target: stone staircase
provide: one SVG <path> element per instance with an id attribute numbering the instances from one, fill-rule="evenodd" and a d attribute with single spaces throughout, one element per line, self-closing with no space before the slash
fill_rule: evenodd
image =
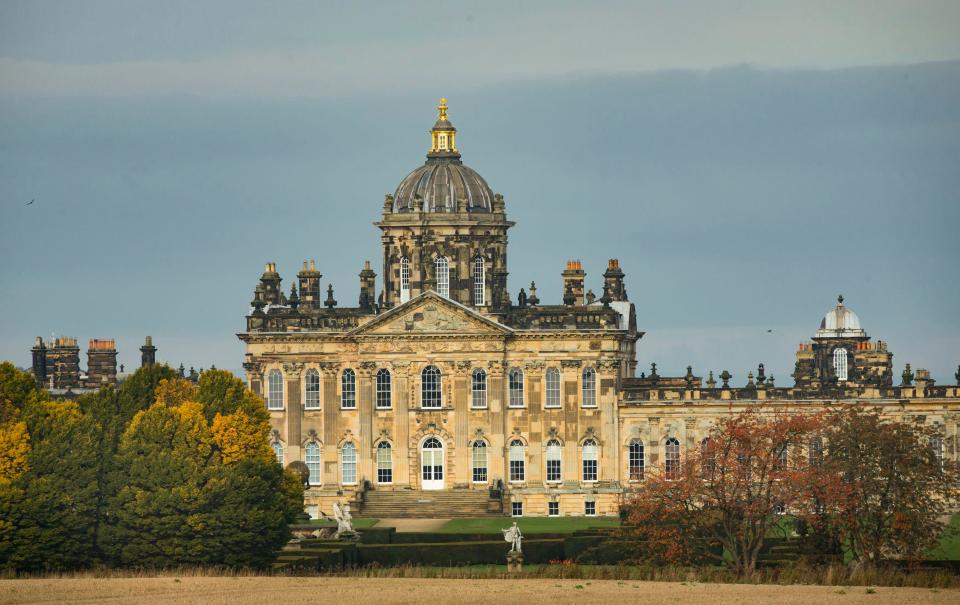
<path id="1" fill-rule="evenodd" d="M 504 515 L 499 509 L 499 501 L 495 511 L 489 511 L 489 492 L 485 490 L 463 490 L 452 490 L 422 491 L 416 490 L 384 491 L 371 490 L 364 493 L 364 501 L 354 516 L 372 518 L 445 518 L 468 517 L 498 517 Z"/>

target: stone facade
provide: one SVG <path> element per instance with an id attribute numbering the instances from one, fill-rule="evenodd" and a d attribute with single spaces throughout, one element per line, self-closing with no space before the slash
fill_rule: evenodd
<path id="1" fill-rule="evenodd" d="M 719 415 L 762 404 L 770 408 L 817 409 L 837 401 L 858 401 L 896 415 L 916 417 L 943 427 L 947 456 L 955 456 L 960 402 L 959 388 L 908 384 L 892 387 L 892 357 L 883 343 L 872 343 L 852 313 L 841 307 L 798 352 L 794 387 L 777 387 L 761 366 L 744 388 L 731 388 L 726 370 L 719 387 L 711 374 L 706 383 L 689 369 L 683 377 L 660 377 L 655 370 L 636 379 L 636 345 L 641 336 L 619 262 L 611 258 L 603 277 L 601 298 L 586 290 L 586 273 L 579 261 L 566 261 L 561 305 L 541 305 L 534 284 L 512 301 L 507 291 L 507 221 L 504 197 L 493 193 L 479 175 L 462 164 L 443 101 L 425 164 L 403 180 L 394 195 L 386 196 L 380 221 L 383 286 L 377 295 L 375 273 L 368 262 L 359 273 L 361 293 L 356 307 L 339 307 L 330 285 L 322 301 L 321 275 L 314 261 L 305 262 L 287 296 L 275 264 L 269 262 L 256 287 L 245 331 L 238 335 L 246 347 L 244 366 L 250 388 L 264 397 L 271 416 L 271 444 L 283 464 L 305 464 L 310 473 L 307 507 L 330 515 L 334 502 L 349 502 L 362 515 L 364 495 L 371 490 L 486 490 L 500 500 L 504 514 L 615 515 L 624 493 L 643 480 L 643 471 L 699 443 Z"/>

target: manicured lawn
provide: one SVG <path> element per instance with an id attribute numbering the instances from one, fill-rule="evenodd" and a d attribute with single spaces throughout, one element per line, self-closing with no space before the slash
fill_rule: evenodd
<path id="1" fill-rule="evenodd" d="M 944 532 L 940 539 L 940 545 L 928 553 L 928 558 L 932 560 L 960 560 L 960 514 L 954 514 L 951 519 L 950 528 Z"/>
<path id="2" fill-rule="evenodd" d="M 522 533 L 527 534 L 550 533 L 571 533 L 577 530 L 602 527 L 606 528 L 619 526 L 619 517 L 525 517 L 517 518 L 503 517 L 501 518 L 472 518 L 454 519 L 448 522 L 437 531 L 443 533 L 488 533 L 499 534 L 500 530 L 511 526 L 513 521 L 517 522 Z"/>

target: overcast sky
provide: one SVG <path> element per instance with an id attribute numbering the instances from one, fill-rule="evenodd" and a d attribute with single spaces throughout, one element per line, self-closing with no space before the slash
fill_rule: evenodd
<path id="1" fill-rule="evenodd" d="M 118 339 L 123 363 L 134 367 L 143 335 L 152 334 L 161 358 L 175 364 L 240 368 L 243 348 L 236 339 L 264 261 L 276 261 L 287 287 L 301 260 L 313 257 L 342 304 L 356 304 L 361 262 L 380 258 L 376 221 L 386 193 L 423 160 L 438 98 L 446 95 L 464 159 L 504 195 L 511 220 L 510 291 L 537 281 L 543 302 L 561 301 L 560 273 L 567 258 L 582 258 L 590 286 L 598 293 L 607 258 L 620 258 L 644 336 L 638 351 L 643 367 L 655 360 L 665 373 L 730 369 L 737 385 L 762 360 L 783 385 L 790 384 L 794 352 L 842 292 L 870 335 L 889 342 L 898 375 L 906 361 L 950 382 L 960 359 L 960 241 L 960 2 L 780 2 L 483 3 L 1 2 L 0 8 L 0 357 L 27 367 L 34 335 Z"/>

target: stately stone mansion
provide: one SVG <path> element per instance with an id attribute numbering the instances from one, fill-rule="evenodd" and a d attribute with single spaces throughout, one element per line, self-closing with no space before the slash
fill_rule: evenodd
<path id="1" fill-rule="evenodd" d="M 643 481 L 646 468 L 676 466 L 686 450 L 699 443 L 719 415 L 754 406 L 816 409 L 835 401 L 855 401 L 942 427 L 941 451 L 955 457 L 960 406 L 960 387 L 935 385 L 926 371 L 908 367 L 895 380 L 892 356 L 885 342 L 872 341 L 841 297 L 809 342 L 798 346 L 793 386 L 780 386 L 759 367 L 732 387 L 730 373 L 661 377 L 654 366 L 637 377 L 637 344 L 642 336 L 618 260 L 610 260 L 593 294 L 580 261 L 566 261 L 561 304 L 541 303 L 534 283 L 513 298 L 508 293 L 508 221 L 504 199 L 462 161 L 445 101 L 441 100 L 425 163 L 409 173 L 383 202 L 381 221 L 382 284 L 378 293 L 375 273 L 368 261 L 361 271 L 358 306 L 340 307 L 313 260 L 304 262 L 287 294 L 275 265 L 269 262 L 257 285 L 241 339 L 246 344 L 245 369 L 250 388 L 262 395 L 271 414 L 273 448 L 282 464 L 305 465 L 310 480 L 305 500 L 312 514 L 330 514 L 334 502 L 351 503 L 355 514 L 447 516 L 486 514 L 543 515 L 614 515 L 624 494 Z"/>

